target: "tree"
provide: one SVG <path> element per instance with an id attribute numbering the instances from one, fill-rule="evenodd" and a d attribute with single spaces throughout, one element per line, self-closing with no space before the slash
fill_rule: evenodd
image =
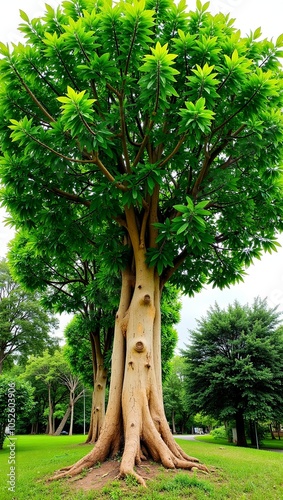
<path id="1" fill-rule="evenodd" d="M 77 245 L 75 251 L 68 244 L 60 243 L 60 256 L 49 252 L 48 259 L 44 254 L 45 242 L 38 240 L 36 231 L 22 231 L 17 234 L 10 247 L 9 261 L 15 275 L 22 285 L 31 290 L 40 289 L 43 296 L 43 301 L 46 307 L 52 308 L 57 312 L 67 311 L 80 314 L 81 318 L 77 317 L 70 324 L 66 330 L 66 334 L 70 341 L 69 346 L 73 343 L 70 337 L 74 338 L 75 351 L 70 360 L 78 359 L 79 352 L 84 351 L 85 343 L 78 345 L 78 338 L 86 339 L 91 357 L 93 396 L 93 406 L 91 414 L 91 421 L 87 441 L 94 443 L 98 438 L 105 414 L 105 395 L 107 376 L 105 357 L 110 357 L 113 340 L 115 311 L 118 305 L 117 283 L 119 279 L 115 273 L 107 273 L 107 284 L 103 274 L 103 269 L 100 256 L 96 255 L 91 261 L 82 257 L 83 250 Z M 59 237 L 56 228 L 48 234 L 56 241 Z M 72 365 L 78 375 L 79 371 L 74 362 Z M 43 254 L 39 253 L 42 248 Z"/>
<path id="2" fill-rule="evenodd" d="M 164 413 L 161 382 L 160 297 L 165 283 L 170 280 L 186 293 L 193 294 L 207 282 L 223 287 L 243 278 L 245 267 L 264 250 L 276 250 L 276 230 L 281 230 L 283 201 L 281 181 L 282 147 L 282 74 L 279 61 L 282 36 L 275 41 L 259 40 L 260 29 L 243 39 L 230 18 L 221 14 L 212 17 L 198 0 L 196 12 L 188 12 L 184 0 L 177 5 L 170 0 L 120 2 L 110 6 L 108 1 L 71 0 L 55 10 L 48 6 L 43 18 L 30 21 L 24 12 L 21 28 L 27 41 L 12 48 L 1 45 L 0 133 L 2 146 L 1 177 L 5 187 L 2 198 L 16 228 L 36 229 L 39 238 L 48 240 L 51 228 L 56 226 L 59 238 L 53 243 L 60 256 L 61 230 L 69 235 L 65 242 L 73 248 L 81 244 L 88 256 L 97 251 L 104 255 L 104 267 L 121 273 L 120 303 L 116 314 L 109 400 L 104 426 L 94 450 L 63 474 L 73 475 L 123 450 L 120 471 L 121 477 L 131 473 L 144 485 L 143 478 L 133 470 L 146 455 L 168 467 L 194 467 L 197 462 L 187 456 L 173 439 Z M 45 248 L 46 256 L 51 250 L 49 241 Z"/>
<path id="3" fill-rule="evenodd" d="M 33 385 L 35 381 L 40 381 L 45 387 L 45 391 L 47 391 L 47 395 L 46 402 L 48 407 L 44 409 L 48 422 L 46 428 L 46 433 L 53 435 L 55 431 L 54 413 L 58 404 L 65 403 L 66 397 L 70 392 L 70 383 L 69 388 L 66 383 L 66 379 L 69 375 L 69 370 L 61 352 L 57 351 L 51 355 L 51 354 L 45 351 L 42 356 L 30 356 L 26 366 L 25 371 L 22 375 L 23 379 L 27 380 Z M 63 416 L 63 420 L 67 420 L 71 412 L 71 407 L 74 402 L 75 396 L 66 405 L 67 418 Z"/>
<path id="4" fill-rule="evenodd" d="M 30 353 L 38 354 L 42 353 L 45 348 L 55 348 L 57 340 L 49 334 L 57 327 L 58 321 L 52 316 L 46 312 L 40 304 L 38 294 L 27 292 L 17 283 L 13 279 L 10 273 L 8 265 L 5 259 L 0 260 L 0 374 L 2 371 L 4 362 L 10 357 L 17 357 L 20 361 L 24 362 Z"/>
<path id="5" fill-rule="evenodd" d="M 165 413 L 168 419 L 171 423 L 172 432 L 175 434 L 179 431 L 182 435 L 186 432 L 189 426 L 193 421 L 187 422 L 191 419 L 187 409 L 187 402 L 186 391 L 184 382 L 185 374 L 185 364 L 184 359 L 179 356 L 175 356 L 171 363 L 171 369 L 169 374 L 165 381 L 163 388 Z"/>
<path id="6" fill-rule="evenodd" d="M 226 309 L 222 309 L 216 304 L 198 323 L 198 328 L 190 334 L 190 344 L 183 353 L 188 364 L 187 377 L 187 391 L 190 407 L 194 412 L 201 411 L 205 414 L 224 421 L 230 421 L 235 420 L 236 424 L 238 446 L 247 446 L 244 422 L 272 419 L 282 407 L 283 399 L 282 393 L 283 371 L 282 358 L 283 352 L 282 333 L 278 327 L 279 313 L 268 307 L 266 302 L 256 298 L 252 306 L 241 306 L 237 301 Z"/>
<path id="7" fill-rule="evenodd" d="M 33 389 L 29 383 L 21 381 L 17 378 L 12 378 L 7 375 L 1 375 L 0 380 L 0 450 L 2 449 L 5 438 L 5 430 L 8 426 L 12 436 L 16 434 L 16 429 L 17 421 L 21 418 L 27 417 L 31 412 L 34 405 L 33 396 Z"/>
<path id="8" fill-rule="evenodd" d="M 102 256 L 95 254 L 95 260 L 89 261 L 83 260 L 80 256 L 82 250 L 77 245 L 75 253 L 68 245 L 60 244 L 60 256 L 51 256 L 49 251 L 48 260 L 40 251 L 47 244 L 37 238 L 37 231 L 31 231 L 27 232 L 22 230 L 16 236 L 10 245 L 8 256 L 10 265 L 15 276 L 24 287 L 33 291 L 40 288 L 45 306 L 58 312 L 66 311 L 75 313 L 80 312 L 81 319 L 77 316 L 68 326 L 64 333 L 67 338 L 69 358 L 75 372 L 83 376 L 86 368 L 86 359 L 90 358 L 92 369 L 93 402 L 91 416 L 91 422 L 86 442 L 95 443 L 99 436 L 105 414 L 105 391 L 112 350 L 114 317 L 118 302 L 117 286 L 119 282 L 117 273 L 107 270 L 106 277 Z M 177 335 L 173 325 L 179 322 L 179 313 L 181 305 L 176 288 L 168 284 L 162 296 L 161 305 L 162 329 L 161 343 L 162 373 L 165 374 L 177 343 Z M 89 374 L 85 378 L 89 384 Z M 58 236 L 55 228 L 55 241 Z"/>
<path id="9" fill-rule="evenodd" d="M 85 383 L 93 387 L 93 400 L 90 426 L 86 442 L 94 442 L 98 439 L 105 415 L 105 396 L 107 379 L 109 378 L 110 364 L 110 358 L 112 354 L 112 344 L 107 344 L 111 323 L 113 313 L 110 310 L 107 316 L 102 309 L 93 308 L 93 313 L 96 309 L 96 315 L 94 315 L 91 322 L 84 319 L 80 316 L 75 316 L 73 320 L 68 324 L 64 332 L 67 342 L 67 354 L 71 365 L 75 373 L 80 374 Z M 180 321 L 180 311 L 181 305 L 178 292 L 174 287 L 168 284 L 165 288 L 161 302 L 161 315 L 162 319 L 161 342 L 162 374 L 165 377 L 169 369 L 169 364 L 177 344 L 177 333 L 173 326 Z M 97 340 L 95 339 L 100 339 L 100 347 L 96 346 Z M 91 372 L 93 380 L 91 382 Z"/>
<path id="10" fill-rule="evenodd" d="M 69 435 L 73 435 L 74 413 L 74 409 L 75 405 L 79 399 L 83 396 L 84 390 L 80 380 L 77 376 L 73 374 L 70 366 L 68 362 L 66 357 L 62 351 L 55 351 L 56 359 L 53 359 L 53 363 L 57 364 L 57 370 L 58 378 L 61 383 L 66 386 L 69 391 L 69 404 L 60 424 L 54 433 L 55 435 L 59 435 L 63 429 L 69 417 L 70 419 Z"/>
<path id="11" fill-rule="evenodd" d="M 105 415 L 105 403 L 106 387 L 109 364 L 107 361 L 111 354 L 113 335 L 109 335 L 110 331 L 109 318 L 103 318 L 103 311 L 91 320 L 95 325 L 80 316 L 76 316 L 67 326 L 64 333 L 67 340 L 67 355 L 71 365 L 75 373 L 80 374 L 81 378 L 93 389 L 92 406 L 90 424 L 86 443 L 95 443 L 99 436 Z M 103 323 L 103 319 L 108 321 Z M 109 337 L 109 343 L 106 342 Z"/>

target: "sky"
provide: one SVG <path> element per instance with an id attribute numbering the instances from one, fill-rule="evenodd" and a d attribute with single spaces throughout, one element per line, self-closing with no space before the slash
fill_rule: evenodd
<path id="1" fill-rule="evenodd" d="M 255 297 L 266 298 L 270 307 L 276 307 L 283 312 L 283 235 L 280 235 L 279 240 L 282 246 L 276 253 L 266 254 L 246 270 L 247 274 L 243 283 L 231 287 L 221 291 L 207 286 L 201 293 L 197 294 L 193 298 L 183 297 L 182 302 L 181 320 L 177 327 L 179 339 L 178 348 L 184 348 L 189 339 L 189 330 L 195 329 L 197 325 L 197 320 L 206 315 L 209 308 L 217 302 L 221 308 L 225 308 L 236 300 L 242 304 L 252 304 Z M 283 31 L 283 0 L 223 0 L 211 0 L 209 10 L 213 13 L 219 12 L 230 13 L 232 17 L 236 19 L 235 24 L 241 31 L 243 36 L 261 26 L 263 37 L 276 39 Z M 17 31 L 17 27 L 20 22 L 19 9 L 25 11 L 30 18 L 39 16 L 44 10 L 45 2 L 54 7 L 59 4 L 59 0 L 11 0 L 0 3 L 0 42 L 19 42 L 22 36 Z M 13 230 L 4 225 L 5 211 L 0 208 L 0 257 L 5 257 L 7 250 L 7 244 L 13 236 Z M 69 316 L 63 315 L 60 320 L 60 327 L 61 331 L 69 320 Z M 194 9 L 195 1 L 187 0 L 189 9 Z"/>

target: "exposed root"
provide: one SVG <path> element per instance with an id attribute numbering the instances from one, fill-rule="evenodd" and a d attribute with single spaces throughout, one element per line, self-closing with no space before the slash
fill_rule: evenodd
<path id="1" fill-rule="evenodd" d="M 95 465 L 96 463 L 104 461 L 106 457 L 104 453 L 103 453 L 97 448 L 96 448 L 90 452 L 85 456 L 77 462 L 71 466 L 63 468 L 56 472 L 49 480 L 50 481 L 56 480 L 64 478 L 69 478 L 79 474 L 83 471 L 89 469 Z"/>
<path id="2" fill-rule="evenodd" d="M 197 463 L 194 461 L 180 460 L 176 460 L 175 465 L 176 468 L 181 469 L 190 469 L 188 470 L 197 469 L 207 473 L 209 472 L 208 468 L 205 465 Z"/>

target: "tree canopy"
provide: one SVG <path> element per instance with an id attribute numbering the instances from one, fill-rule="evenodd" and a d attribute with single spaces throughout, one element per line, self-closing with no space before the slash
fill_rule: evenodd
<path id="1" fill-rule="evenodd" d="M 75 474 L 114 453 L 125 443 L 121 465 L 121 477 L 131 473 L 144 484 L 142 477 L 133 468 L 146 454 L 168 467 L 193 467 L 196 463 L 177 446 L 170 432 L 163 409 L 161 381 L 160 297 L 165 283 L 169 280 L 191 295 L 207 282 L 221 288 L 243 278 L 245 267 L 264 251 L 276 249 L 276 231 L 283 228 L 282 168 L 283 139 L 281 58 L 283 37 L 273 41 L 260 39 L 260 29 L 243 38 L 230 18 L 222 14 L 213 15 L 197 0 L 196 11 L 189 11 L 183 0 L 177 5 L 171 0 L 135 0 L 111 4 L 106 0 L 69 0 L 56 9 L 47 6 L 43 18 L 31 20 L 23 11 L 21 29 L 26 41 L 12 46 L 0 44 L 0 137 L 2 153 L 0 173 L 4 186 L 2 198 L 14 226 L 32 232 L 34 247 L 47 256 L 59 256 L 62 244 L 83 251 L 82 260 L 89 260 L 100 254 L 105 271 L 113 269 L 121 273 L 121 295 L 115 322 L 114 351 L 108 409 L 100 440 L 90 454 L 64 474 Z"/>
<path id="2" fill-rule="evenodd" d="M 29 383 L 15 379 L 7 375 L 1 375 L 0 380 L 0 450 L 2 449 L 5 437 L 5 430 L 8 426 L 12 436 L 16 434 L 17 425 L 21 418 L 24 418 L 29 416 L 34 406 L 33 393 L 33 389 Z"/>
<path id="3" fill-rule="evenodd" d="M 12 277 L 6 259 L 0 260 L 0 372 L 2 371 L 3 363 L 10 358 L 17 359 L 23 362 L 27 360 L 28 355 L 32 353 L 39 354 L 46 348 L 53 349 L 57 344 L 57 339 L 52 334 L 57 326 L 58 322 L 56 318 L 45 311 L 39 300 L 39 295 L 36 293 L 26 292 Z"/>
<path id="4" fill-rule="evenodd" d="M 184 353 L 187 364 L 187 374 L 186 381 L 189 406 L 193 412 L 200 411 L 223 421 L 236 421 L 236 425 L 239 445 L 246 445 L 243 423 L 243 419 L 255 421 L 261 420 L 274 419 L 282 407 L 283 399 L 282 393 L 283 373 L 283 346 L 282 329 L 278 327 L 280 314 L 274 309 L 269 308 L 266 301 L 257 298 L 251 306 L 246 305 L 242 306 L 236 301 L 233 305 L 228 306 L 227 310 L 220 308 L 217 304 L 209 310 L 206 316 L 199 320 L 197 330 L 190 332 L 190 343 Z"/>
<path id="5" fill-rule="evenodd" d="M 103 240 L 95 243 L 108 251 L 107 260 L 110 267 L 123 265 L 127 248 L 119 242 L 126 226 L 125 209 L 132 207 L 140 221 L 140 242 L 147 247 L 147 264 L 157 267 L 165 282 L 170 276 L 189 293 L 198 290 L 206 279 L 220 287 L 243 276 L 243 267 L 263 250 L 275 248 L 274 228 L 282 229 L 282 200 L 280 183 L 282 154 L 282 79 L 280 75 L 281 37 L 275 42 L 260 39 L 260 29 L 243 39 L 229 18 L 221 14 L 212 17 L 198 1 L 196 12 L 188 12 L 184 1 L 175 6 L 171 0 L 123 3 L 112 6 L 100 1 L 94 6 L 89 0 L 73 0 L 55 10 L 49 7 L 42 19 L 29 20 L 23 11 L 20 29 L 27 41 L 10 48 L 2 43 L 0 112 L 1 116 L 1 177 L 5 186 L 3 198 L 16 226 L 36 227 L 47 254 L 51 246 L 59 251 L 61 243 L 60 231 L 68 228 L 70 245 L 75 230 L 76 243 L 94 240 L 94 228 L 107 224 Z M 85 252 L 92 253 L 92 246 L 84 244 Z M 47 228 L 56 227 L 56 239 Z"/>

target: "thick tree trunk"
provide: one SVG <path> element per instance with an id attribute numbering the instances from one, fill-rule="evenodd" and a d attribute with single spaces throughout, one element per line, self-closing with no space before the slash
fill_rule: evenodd
<path id="1" fill-rule="evenodd" d="M 123 271 L 120 305 L 116 316 L 109 400 L 105 420 L 98 440 L 93 450 L 82 459 L 72 466 L 61 471 L 55 478 L 78 474 L 84 469 L 91 467 L 98 462 L 103 462 L 108 456 L 115 456 L 118 452 L 122 452 L 122 458 L 120 466 L 120 476 L 124 477 L 129 474 L 135 476 L 140 483 L 145 484 L 144 479 L 134 471 L 134 466 L 139 464 L 147 457 L 161 463 L 168 468 L 188 468 L 197 467 L 203 470 L 207 470 L 205 466 L 198 464 L 198 460 L 186 455 L 176 443 L 171 433 L 165 414 L 163 406 L 161 378 L 160 319 L 160 307 L 159 278 L 153 269 L 148 269 L 145 263 L 145 253 L 142 248 L 135 256 L 136 273 L 135 277 L 128 271 Z"/>
<path id="2" fill-rule="evenodd" d="M 236 420 L 237 440 L 237 446 L 246 447 L 247 447 L 247 443 L 246 438 L 244 421 L 243 414 L 242 412 L 238 412 L 236 415 Z"/>
<path id="3" fill-rule="evenodd" d="M 98 368 L 94 384 L 94 389 L 92 399 L 92 404 L 90 425 L 86 443 L 95 443 L 99 437 L 104 420 L 105 416 L 105 398 L 106 390 L 107 374 L 107 370 L 100 365 Z"/>
<path id="4" fill-rule="evenodd" d="M 101 349 L 99 332 L 91 334 L 92 355 L 93 363 L 93 377 L 94 389 L 92 399 L 92 404 L 90 425 L 86 443 L 95 443 L 99 437 L 105 416 L 105 400 L 107 377 L 107 371 L 104 365 L 104 360 Z"/>

